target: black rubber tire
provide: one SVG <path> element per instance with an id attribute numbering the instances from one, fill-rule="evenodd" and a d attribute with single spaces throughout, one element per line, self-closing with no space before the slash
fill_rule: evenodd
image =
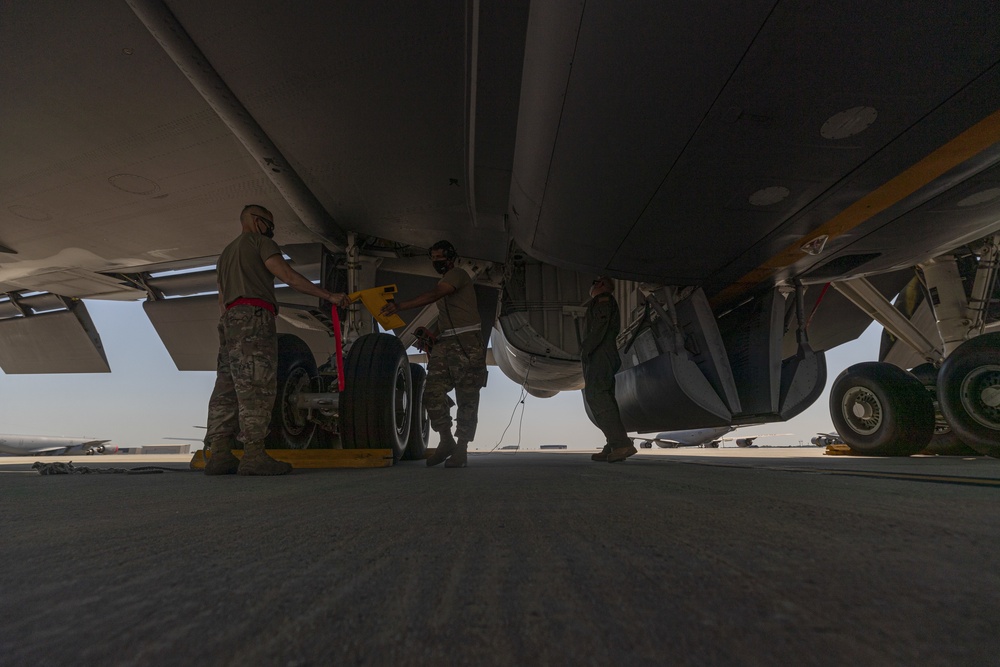
<path id="1" fill-rule="evenodd" d="M 1000 357 L 1000 333 L 991 333 L 978 336 L 960 345 L 945 361 L 938 374 L 937 386 L 938 400 L 941 412 L 956 436 L 979 452 L 992 457 L 1000 458 Z"/>
<path id="2" fill-rule="evenodd" d="M 873 456 L 907 456 L 921 452 L 930 441 L 934 428 L 934 408 L 930 394 L 914 376 L 890 364 L 879 362 L 866 362 L 851 366 L 841 373 L 835 381 L 830 392 L 830 412 L 835 429 L 855 453 Z"/>
<path id="3" fill-rule="evenodd" d="M 412 390 L 412 412 L 410 429 L 406 448 L 402 457 L 405 460 L 423 460 L 426 456 L 426 452 L 430 437 L 430 422 L 423 401 L 423 394 L 426 381 L 426 370 L 418 364 L 410 363 Z"/>
<path id="4" fill-rule="evenodd" d="M 935 408 L 935 428 L 931 439 L 926 448 L 919 453 L 926 455 L 951 456 L 976 456 L 980 453 L 966 444 L 952 432 L 945 419 L 940 413 L 938 405 L 936 387 L 938 370 L 932 363 L 925 363 L 913 368 L 909 371 L 921 382 L 931 395 Z"/>
<path id="5" fill-rule="evenodd" d="M 277 338 L 278 359 L 277 372 L 277 391 L 273 408 L 271 422 L 265 442 L 266 448 L 285 449 L 303 449 L 312 445 L 317 424 L 307 419 L 307 411 L 295 409 L 291 404 L 296 393 L 316 391 L 318 372 L 314 357 L 308 345 L 298 337 L 290 334 L 279 334 Z"/>
<path id="6" fill-rule="evenodd" d="M 399 460 L 405 450 L 409 435 L 412 410 L 412 384 L 409 363 L 402 344 L 395 336 L 384 334 L 368 334 L 355 341 L 345 361 L 345 388 L 340 397 L 340 421 L 342 446 L 346 449 L 371 448 L 392 449 L 394 460 Z"/>
<path id="7" fill-rule="evenodd" d="M 944 456 L 976 456 L 981 453 L 965 443 L 952 431 L 934 432 L 931 440 L 925 449 L 920 454 Z"/>

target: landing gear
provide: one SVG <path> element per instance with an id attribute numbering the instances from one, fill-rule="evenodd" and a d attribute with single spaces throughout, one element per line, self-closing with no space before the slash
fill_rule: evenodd
<path id="1" fill-rule="evenodd" d="M 967 341 L 954 350 L 941 367 L 937 381 L 937 392 L 941 411 L 956 435 L 982 454 L 1000 458 L 1000 333 L 988 333 Z"/>
<path id="2" fill-rule="evenodd" d="M 940 411 L 936 390 L 938 370 L 932 363 L 925 363 L 913 368 L 910 372 L 920 381 L 931 396 L 935 411 L 935 424 L 932 438 L 921 454 L 944 456 L 976 456 L 980 453 L 963 442 L 952 430 L 949 424 Z"/>
<path id="3" fill-rule="evenodd" d="M 426 379 L 426 372 L 423 367 L 417 364 L 411 363 L 410 367 L 412 388 L 412 413 L 410 430 L 405 451 L 402 457 L 405 460 L 421 460 L 425 458 L 430 435 L 430 422 L 423 401 L 423 396 Z"/>
<path id="4" fill-rule="evenodd" d="M 308 346 L 298 337 L 288 334 L 279 334 L 277 342 L 278 348 L 277 393 L 272 413 L 271 424 L 265 443 L 266 448 L 289 449 L 303 449 L 309 447 L 312 442 L 317 426 L 308 416 L 308 411 L 297 407 L 296 398 L 299 394 L 314 391 L 317 384 L 318 372 L 314 357 Z"/>
<path id="5" fill-rule="evenodd" d="M 851 449 L 860 454 L 878 456 L 908 456 L 922 451 L 930 440 L 934 429 L 934 409 L 930 395 L 914 376 L 890 364 L 875 362 L 855 364 L 842 372 L 833 385 L 830 395 L 830 412 L 836 429 Z"/>
<path id="6" fill-rule="evenodd" d="M 367 448 L 387 448 L 392 450 L 394 460 L 399 460 L 407 448 L 413 411 L 411 370 L 403 345 L 397 337 L 386 334 L 368 334 L 359 338 L 352 346 L 345 362 L 345 388 L 339 398 L 341 441 L 344 449 Z"/>

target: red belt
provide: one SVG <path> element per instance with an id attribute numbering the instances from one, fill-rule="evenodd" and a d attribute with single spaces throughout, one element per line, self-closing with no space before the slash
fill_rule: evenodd
<path id="1" fill-rule="evenodd" d="M 248 305 L 264 309 L 268 311 L 273 315 L 276 315 L 276 310 L 275 305 L 265 300 L 254 298 L 243 298 L 241 297 L 229 303 L 226 307 L 227 311 L 234 307 L 242 305 Z"/>

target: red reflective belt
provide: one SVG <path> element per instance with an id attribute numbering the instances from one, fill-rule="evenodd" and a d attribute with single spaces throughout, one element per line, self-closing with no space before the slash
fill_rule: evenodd
<path id="1" fill-rule="evenodd" d="M 272 315 L 276 315 L 276 310 L 273 304 L 265 300 L 254 298 L 238 298 L 227 305 L 226 310 L 242 305 L 248 305 L 264 309 L 270 312 Z"/>
<path id="2" fill-rule="evenodd" d="M 336 361 L 338 376 L 338 392 L 344 392 L 345 384 L 342 335 L 338 311 L 336 305 L 331 305 L 331 317 L 335 336 L 336 354 Z"/>

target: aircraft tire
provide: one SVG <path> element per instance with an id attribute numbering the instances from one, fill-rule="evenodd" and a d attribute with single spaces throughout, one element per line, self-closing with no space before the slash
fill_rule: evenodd
<path id="1" fill-rule="evenodd" d="M 295 408 L 293 404 L 294 398 L 298 393 L 314 391 L 317 384 L 318 372 L 314 357 L 306 343 L 296 336 L 289 334 L 279 334 L 277 338 L 278 357 L 277 374 L 277 389 L 270 427 L 265 442 L 266 448 L 289 449 L 305 449 L 311 444 L 317 427 L 316 423 L 309 420 L 307 411 Z"/>
<path id="2" fill-rule="evenodd" d="M 937 391 L 941 412 L 956 436 L 979 452 L 992 457 L 1000 458 L 1000 332 L 981 335 L 962 344 L 946 359 L 938 374 Z"/>
<path id="3" fill-rule="evenodd" d="M 965 443 L 953 432 L 939 409 L 936 389 L 938 369 L 931 363 L 925 363 L 913 368 L 910 372 L 921 382 L 931 395 L 935 406 L 935 427 L 933 436 L 925 449 L 919 453 L 927 455 L 950 456 L 978 456 L 979 452 Z"/>
<path id="4" fill-rule="evenodd" d="M 406 448 L 409 435 L 412 412 L 412 383 L 409 363 L 402 344 L 395 336 L 384 334 L 368 334 L 359 338 L 352 346 L 345 362 L 345 388 L 340 397 L 341 442 L 344 449 L 373 448 L 387 448 L 392 450 L 394 460 L 399 460 Z"/>
<path id="5" fill-rule="evenodd" d="M 927 446 L 921 453 L 923 454 L 945 456 L 976 456 L 981 453 L 970 446 L 960 439 L 956 434 L 949 430 L 940 432 L 936 430 Z"/>
<path id="6" fill-rule="evenodd" d="M 430 422 L 423 401 L 423 395 L 426 379 L 426 370 L 418 364 L 410 363 L 412 390 L 412 411 L 410 428 L 406 448 L 401 459 L 408 460 L 421 460 L 425 458 L 430 436 Z"/>
<path id="7" fill-rule="evenodd" d="M 835 429 L 855 453 L 873 456 L 907 456 L 921 452 L 932 438 L 934 426 L 934 408 L 930 394 L 914 376 L 890 364 L 879 362 L 866 362 L 851 366 L 840 374 L 833 384 L 830 394 L 830 412 Z"/>

